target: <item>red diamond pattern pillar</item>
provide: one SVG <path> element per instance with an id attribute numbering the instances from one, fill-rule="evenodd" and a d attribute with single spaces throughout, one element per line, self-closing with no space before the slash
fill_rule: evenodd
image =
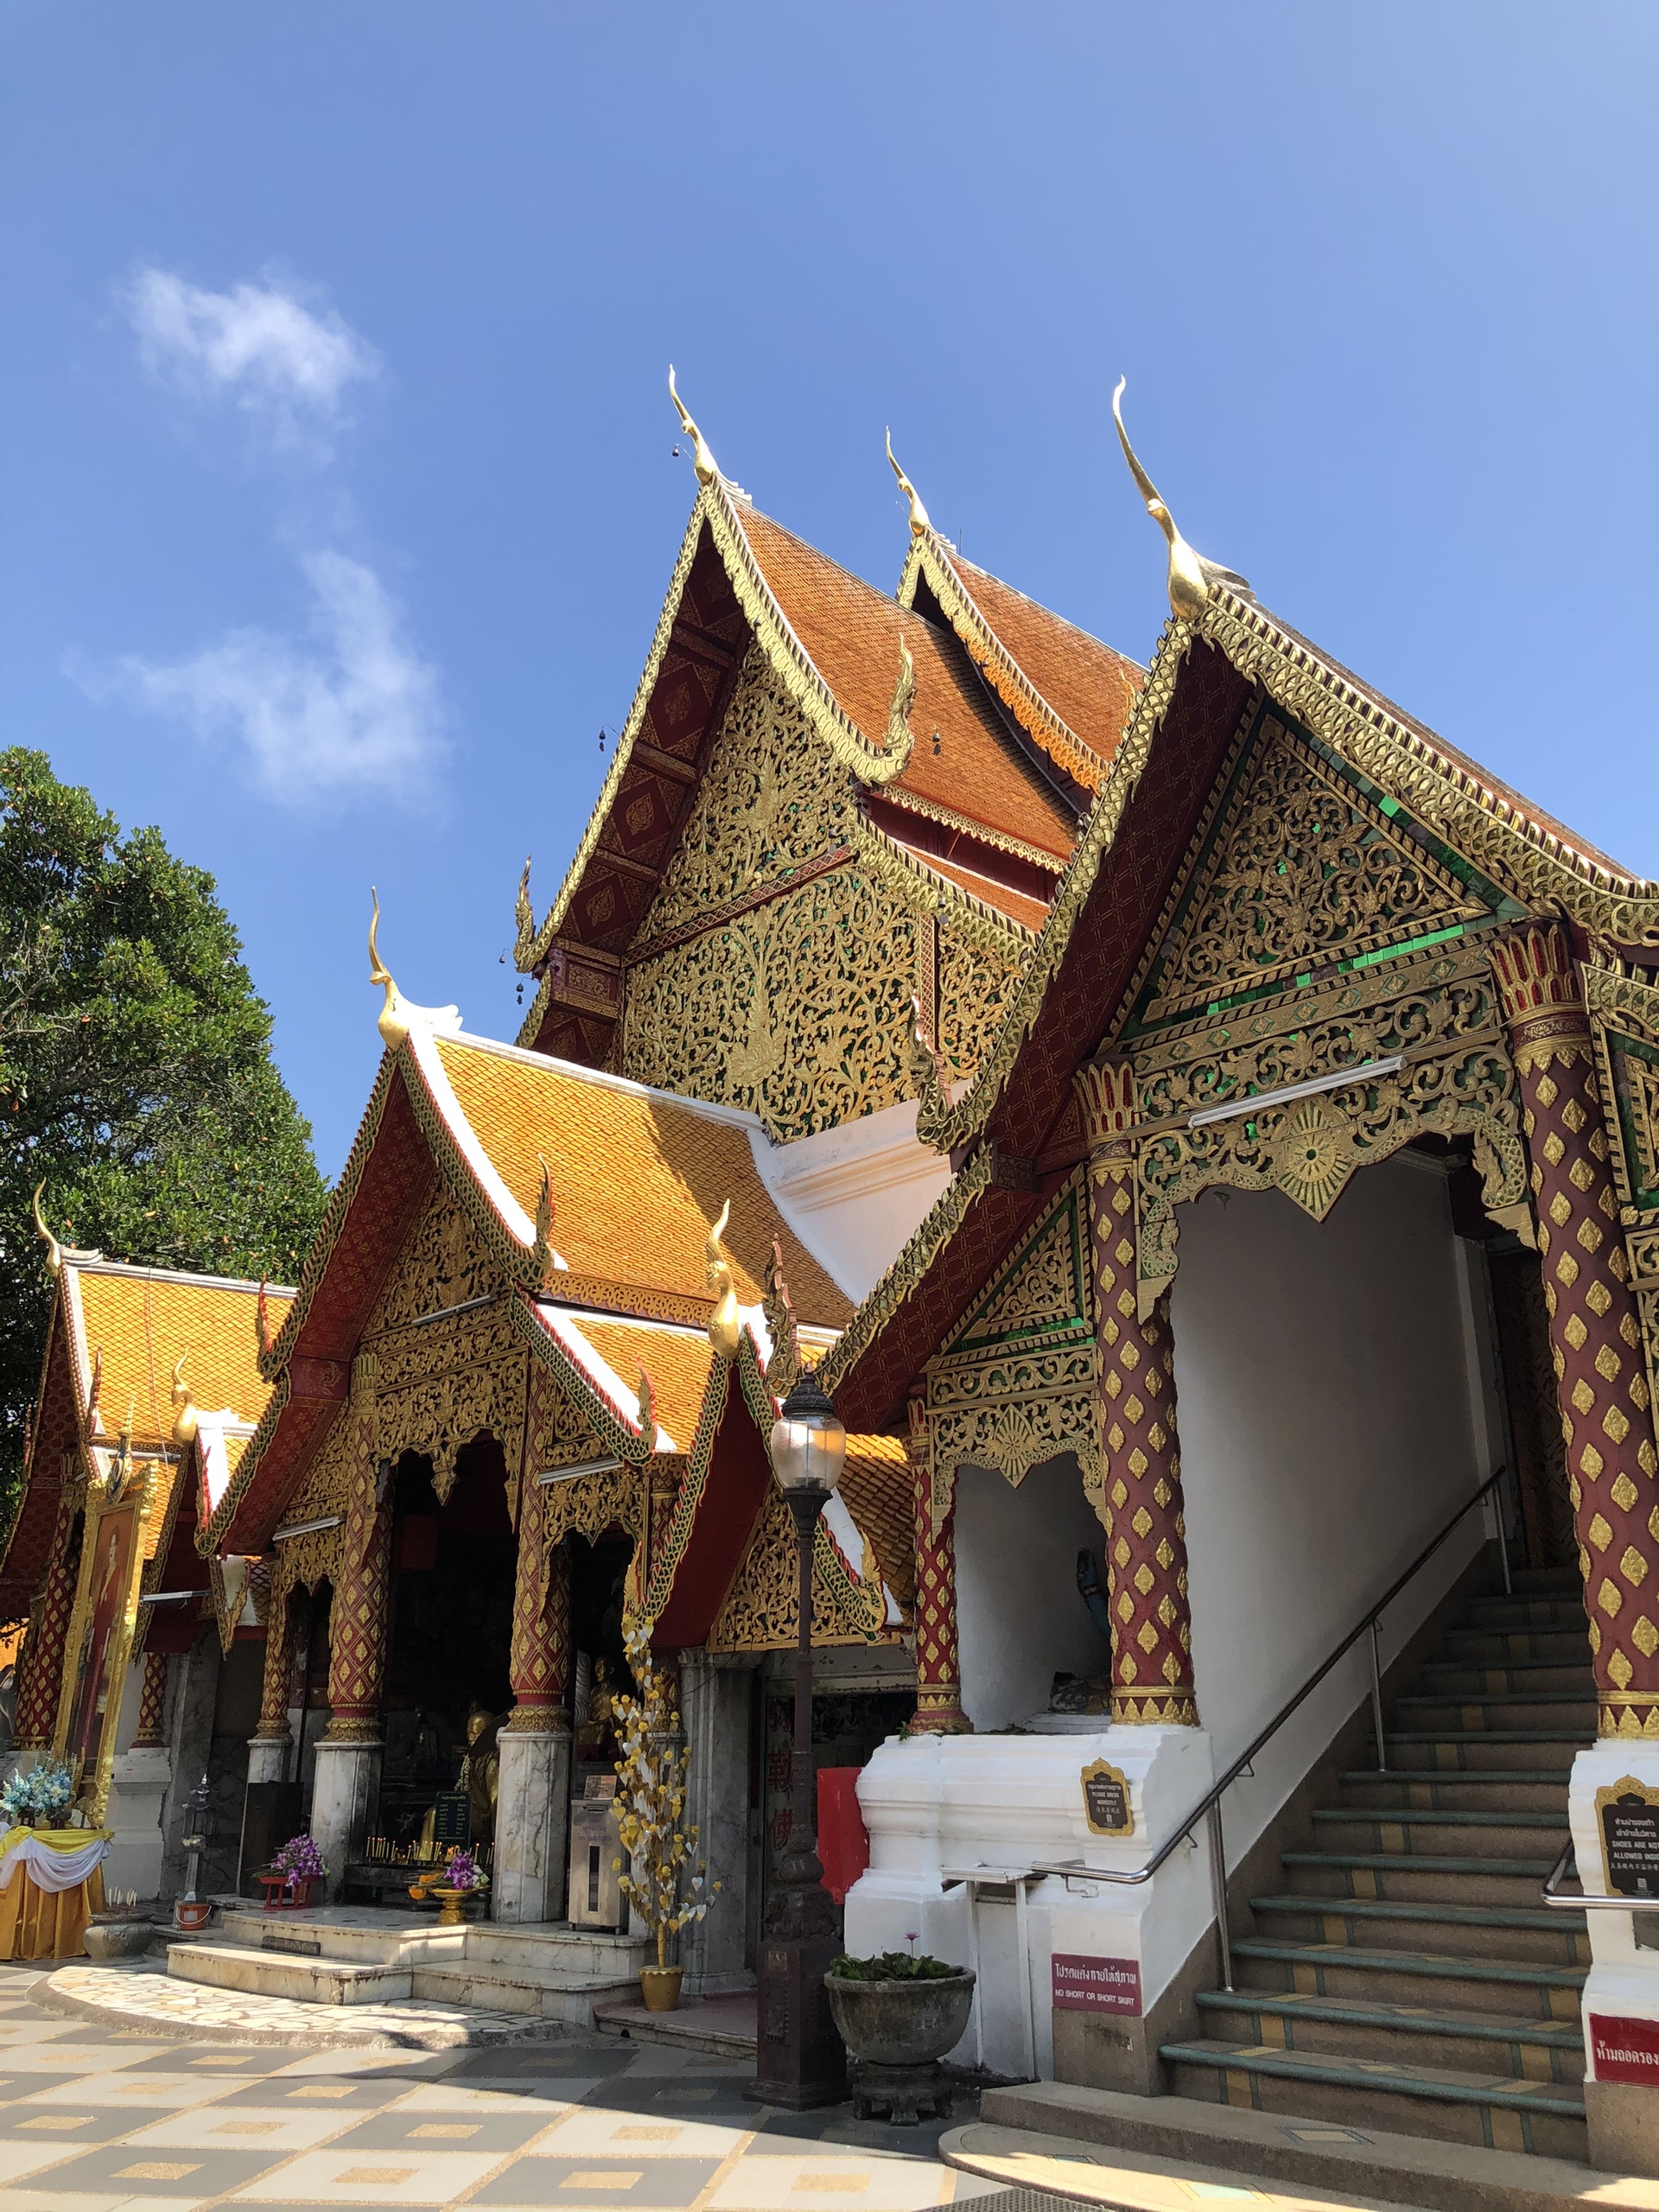
<path id="1" fill-rule="evenodd" d="M 26 1683 L 18 1707 L 16 1749 L 41 1749 L 51 1745 L 54 1734 L 66 1661 L 67 1633 L 79 1570 L 79 1519 L 65 1508 L 61 1512 L 40 1597 L 31 1607 L 28 1640 L 25 1647 Z"/>
<path id="2" fill-rule="evenodd" d="M 570 1725 L 565 1707 L 569 1656 L 569 1567 L 568 1549 L 562 1540 L 548 1544 L 548 1490 L 536 1479 L 546 1459 L 544 1440 L 549 1430 L 544 1402 L 555 1385 L 538 1370 L 531 1376 L 527 1446 L 519 1494 L 517 1567 L 509 1666 L 515 1707 L 505 1726 L 513 1732 L 563 1733 Z"/>
<path id="3" fill-rule="evenodd" d="M 353 1361 L 350 1401 L 343 1417 L 353 1424 L 353 1446 L 347 1512 L 341 1536 L 340 1575 L 331 1607 L 329 1695 L 332 1715 L 326 1735 L 334 1741 L 363 1741 L 378 1738 L 385 1661 L 390 1558 L 390 1490 L 384 1499 L 378 1495 L 375 1358 L 362 1353 Z"/>
<path id="4" fill-rule="evenodd" d="M 918 1703 L 912 1732 L 950 1733 L 972 1732 L 972 1725 L 962 1708 L 954 1545 L 954 1499 L 938 1531 L 934 1530 L 931 1465 L 923 1400 L 913 1395 L 910 1402 L 909 1455 L 912 1481 L 916 1576 L 914 1617 Z"/>
<path id="5" fill-rule="evenodd" d="M 162 1744 L 162 1727 L 168 1675 L 168 1656 L 162 1652 L 145 1652 L 137 1727 L 133 1741 L 134 1748 L 158 1747 Z"/>
<path id="6" fill-rule="evenodd" d="M 1089 1185 L 1090 1236 L 1101 1371 L 1103 1450 L 1113 1629 L 1112 1714 L 1118 1722 L 1198 1726 L 1191 1655 L 1191 1623 L 1168 1296 L 1166 1292 L 1144 1321 L 1139 1316 L 1134 1147 L 1135 1081 L 1128 1061 L 1107 1058 L 1078 1070 L 1077 1080 L 1090 1147 Z"/>
<path id="7" fill-rule="evenodd" d="M 1494 945 L 1492 955 L 1521 1090 L 1557 1396 L 1567 1452 L 1603 1736 L 1659 1738 L 1659 1580 L 1648 1591 L 1659 1560 L 1659 1470 L 1637 1306 L 1630 1281 L 1580 977 L 1564 929 L 1547 925 L 1521 929 Z"/>

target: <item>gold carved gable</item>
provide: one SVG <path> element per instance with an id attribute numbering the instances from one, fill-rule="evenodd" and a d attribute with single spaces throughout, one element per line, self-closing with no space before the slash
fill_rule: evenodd
<path id="1" fill-rule="evenodd" d="M 1392 802 L 1370 797 L 1338 766 L 1334 756 L 1268 712 L 1236 767 L 1234 787 L 1183 896 L 1137 1018 L 1146 1027 L 1238 995 L 1287 988 L 1309 969 L 1326 969 L 1491 912 L 1451 862 L 1418 842 Z"/>
<path id="2" fill-rule="evenodd" d="M 791 1516 L 775 1488 L 768 1487 L 734 1579 L 709 1630 L 705 1646 L 710 1651 L 755 1651 L 796 1647 L 799 1611 L 798 1541 Z M 878 1577 L 873 1585 L 854 1585 L 822 1522 L 815 1543 L 812 1588 L 812 1640 L 816 1645 L 861 1644 L 881 1640 L 886 1610 Z"/>
<path id="3" fill-rule="evenodd" d="M 1081 1171 L 1072 1177 L 928 1366 L 924 1420 L 931 1470 L 931 1517 L 937 1531 L 949 1513 L 958 1468 L 970 1465 L 998 1471 L 1016 1487 L 1033 1467 L 1068 1452 L 1077 1457 L 1086 1494 L 1098 1505 L 1101 1498 L 1097 1369 L 1087 1252 L 1086 1203 Z"/>

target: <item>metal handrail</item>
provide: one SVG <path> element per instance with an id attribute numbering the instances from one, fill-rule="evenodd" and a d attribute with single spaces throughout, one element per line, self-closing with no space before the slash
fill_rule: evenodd
<path id="1" fill-rule="evenodd" d="M 1575 1846 L 1570 1839 L 1542 1885 L 1541 1895 L 1544 1904 L 1560 1910 L 1611 1909 L 1629 1912 L 1659 1911 L 1659 1897 L 1619 1896 L 1605 1893 L 1560 1894 L 1557 1885 L 1571 1871 L 1576 1875 Z"/>
<path id="2" fill-rule="evenodd" d="M 1034 1861 L 1033 1872 L 1127 1886 L 1145 1885 L 1203 1820 L 1208 1826 L 1211 1882 L 1225 1989 L 1234 1988 L 1225 1891 L 1225 1870 L 1220 1800 L 1282 1726 L 1368 1631 L 1371 1634 L 1372 1701 L 1380 1772 L 1388 1772 L 1383 1726 L 1378 1634 L 1382 1615 L 1476 1507 L 1481 1505 L 1503 1479 L 1508 1469 L 1500 1466 L 1458 1510 L 1342 1642 L 1261 1732 L 1141 1869 L 1134 1872 L 1090 1866 L 1084 1862 Z M 1508 1546 L 1501 1511 L 1496 1516 L 1504 1592 L 1513 1594 Z"/>

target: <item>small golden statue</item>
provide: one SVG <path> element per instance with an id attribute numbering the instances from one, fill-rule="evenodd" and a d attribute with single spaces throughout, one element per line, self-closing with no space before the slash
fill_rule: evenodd
<path id="1" fill-rule="evenodd" d="M 456 1787 L 467 1792 L 471 1804 L 471 1836 L 474 1845 L 493 1840 L 499 1779 L 499 1718 L 477 1703 L 472 1706 L 467 1717 L 467 1750 L 462 1760 Z"/>

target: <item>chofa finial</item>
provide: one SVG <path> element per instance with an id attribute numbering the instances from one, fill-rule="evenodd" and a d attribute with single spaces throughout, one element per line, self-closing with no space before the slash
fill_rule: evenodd
<path id="1" fill-rule="evenodd" d="M 707 1281 L 716 1293 L 716 1300 L 708 1325 L 709 1338 L 717 1356 L 728 1360 L 737 1354 L 741 1336 L 741 1320 L 731 1268 L 721 1241 L 729 1220 L 730 1201 L 727 1199 L 706 1240 Z"/>
<path id="2" fill-rule="evenodd" d="M 188 1446 L 197 1433 L 199 1414 L 194 1402 L 190 1386 L 181 1378 L 188 1355 L 183 1355 L 176 1362 L 173 1375 L 171 1397 L 174 1416 L 171 1431 L 172 1440 L 181 1446 Z"/>
<path id="3" fill-rule="evenodd" d="M 62 1261 L 61 1247 L 44 1222 L 41 1203 L 45 1185 L 43 1179 L 36 1187 L 33 1195 L 32 1208 L 35 1228 L 46 1247 L 45 1265 L 49 1274 L 55 1278 L 60 1274 Z"/>
<path id="4" fill-rule="evenodd" d="M 387 1049 L 394 1050 L 406 1039 L 410 1027 L 394 979 L 381 961 L 378 950 L 378 929 L 380 915 L 377 888 L 372 887 L 372 912 L 368 937 L 371 985 L 383 987 L 386 995 L 376 1025 Z"/>
<path id="5" fill-rule="evenodd" d="M 684 434 L 693 443 L 695 473 L 700 483 L 708 486 L 721 474 L 711 452 L 698 426 L 682 402 L 677 390 L 674 368 L 671 364 L 668 377 L 669 392 L 680 418 Z"/>
<path id="6" fill-rule="evenodd" d="M 887 433 L 886 443 L 887 455 L 900 489 L 909 501 L 909 524 L 912 536 L 919 537 L 929 532 L 931 527 L 929 517 L 918 494 L 893 454 L 889 428 Z"/>
<path id="7" fill-rule="evenodd" d="M 1128 380 L 1121 376 L 1113 396 L 1112 409 L 1119 438 L 1128 468 L 1146 503 L 1147 512 L 1164 533 L 1168 545 L 1167 590 L 1173 613 L 1192 622 L 1200 619 L 1209 599 L 1211 583 L 1220 583 L 1247 598 L 1254 598 L 1249 582 L 1236 572 L 1203 559 L 1181 535 L 1169 511 L 1132 448 L 1121 411 L 1121 397 Z"/>

